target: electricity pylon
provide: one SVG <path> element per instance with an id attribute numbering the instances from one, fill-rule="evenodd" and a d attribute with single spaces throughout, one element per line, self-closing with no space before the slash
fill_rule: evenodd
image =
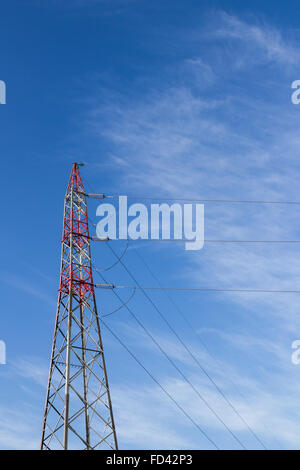
<path id="1" fill-rule="evenodd" d="M 83 449 L 87 450 L 98 449 L 117 449 L 117 441 L 110 394 L 96 303 L 93 281 L 87 207 L 86 198 L 77 163 L 74 163 L 65 196 L 60 279 L 57 310 L 52 349 L 41 440 L 41 449 Z"/>

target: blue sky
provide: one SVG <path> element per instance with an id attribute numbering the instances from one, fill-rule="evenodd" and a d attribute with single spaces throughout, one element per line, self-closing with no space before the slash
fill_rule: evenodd
<path id="1" fill-rule="evenodd" d="M 299 107 L 291 103 L 291 83 L 299 78 L 300 36 L 297 2 L 224 2 L 116 0 L 9 1 L 1 5 L 0 26 L 1 67 L 0 77 L 7 85 L 7 105 L 0 105 L 2 222 L 1 307 L 0 339 L 7 345 L 7 365 L 0 365 L 0 445 L 1 449 L 38 448 L 57 296 L 64 192 L 73 160 L 87 162 L 81 173 L 88 189 L 102 193 L 214 199 L 299 200 L 300 159 Z M 155 291 L 151 296 L 202 364 L 268 448 L 299 449 L 299 368 L 291 362 L 291 343 L 300 336 L 299 296 L 279 294 L 170 293 L 193 327 L 191 331 L 164 293 Z M 142 284 L 155 285 L 137 251 L 164 285 L 267 289 L 299 289 L 299 245 L 206 244 L 200 252 L 188 252 L 179 244 L 132 242 L 123 260 Z M 104 328 L 103 336 L 120 448 L 211 448 L 210 444 L 177 409 Z M 298 206 L 205 204 L 205 237 L 213 239 L 300 240 Z M 152 344 L 124 309 L 107 319 L 110 326 L 222 449 L 238 448 L 238 444 Z M 129 305 L 247 448 L 261 447 L 207 380 L 141 293 L 137 293 Z M 107 247 L 99 243 L 93 246 L 94 263 L 101 269 L 115 261 Z M 112 293 L 100 291 L 97 295 L 99 313 L 104 314 L 119 306 Z M 120 265 L 104 274 L 110 282 L 132 282 Z M 96 221 L 96 203 L 90 202 L 90 217 Z M 125 249 L 122 242 L 113 245 L 119 254 Z M 199 337 L 206 343 L 211 355 L 202 346 Z"/>

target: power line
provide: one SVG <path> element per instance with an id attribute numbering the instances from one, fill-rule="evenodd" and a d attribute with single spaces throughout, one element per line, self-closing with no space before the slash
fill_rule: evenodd
<path id="1" fill-rule="evenodd" d="M 240 440 L 218 414 L 202 395 L 195 387 L 192 383 L 175 363 L 163 348 L 160 344 L 143 324 L 128 306 L 129 305 L 124 305 L 127 310 L 151 340 L 170 363 L 174 367 L 184 380 L 192 389 L 199 397 L 202 401 L 227 430 L 243 449 L 246 449 L 242 442 Z M 114 293 L 117 297 L 122 304 L 122 298 L 113 290 Z M 106 282 L 107 282 L 103 275 L 97 271 L 99 276 Z"/>
<path id="2" fill-rule="evenodd" d="M 218 288 L 182 287 L 164 287 L 150 286 L 130 285 L 132 286 L 124 285 L 119 285 L 109 284 L 105 285 L 97 283 L 93 285 L 97 288 L 105 288 L 105 287 L 113 289 L 136 289 L 147 290 L 180 291 L 203 292 L 221 292 L 244 293 L 271 293 L 296 294 L 300 294 L 300 290 L 277 290 L 255 289 L 230 289 Z"/>
<path id="3" fill-rule="evenodd" d="M 211 239 L 204 239 L 204 243 L 255 243 L 262 244 L 266 243 L 291 244 L 295 243 L 296 244 L 300 243 L 300 240 L 233 240 Z M 186 242 L 184 243 L 190 242 L 194 242 L 196 239 L 165 239 L 141 238 L 136 239 L 131 239 L 134 242 L 142 242 L 146 241 L 153 242 Z M 130 239 L 123 239 L 104 237 L 106 238 L 100 238 L 96 236 L 91 236 L 90 239 L 95 242 L 100 241 L 104 242 L 109 241 L 129 241 Z"/>
<path id="4" fill-rule="evenodd" d="M 207 199 L 193 198 L 171 197 L 151 197 L 139 195 L 128 195 L 126 199 L 139 199 L 153 201 L 180 201 L 185 202 L 220 203 L 236 203 L 257 204 L 261 204 L 294 205 L 300 205 L 300 201 L 285 201 L 247 200 L 223 199 Z M 85 196 L 95 199 L 118 198 L 126 195 L 115 195 L 117 194 L 110 195 L 102 194 L 85 193 Z"/>
<path id="5" fill-rule="evenodd" d="M 163 291 L 166 296 L 176 309 L 200 341 L 203 346 L 214 360 L 217 364 L 217 361 L 211 353 L 205 344 L 196 332 L 189 321 L 174 301 L 167 291 Z M 219 388 L 217 384 L 213 381 L 214 384 L 218 389 L 227 402 L 230 406 L 235 411 L 246 426 L 250 432 L 254 437 L 261 445 L 264 449 L 268 449 L 266 447 L 258 435 L 255 433 L 247 422 L 231 403 Z M 139 252 L 133 247 L 136 254 L 140 259 L 146 267 L 151 276 L 155 279 L 159 286 L 161 286 L 160 282 L 156 275 L 153 273 L 148 264 Z M 201 370 L 202 370 L 206 373 L 203 367 L 200 365 Z M 234 383 L 231 381 L 235 388 L 239 391 Z"/>
<path id="6" fill-rule="evenodd" d="M 251 432 L 262 446 L 265 450 L 267 448 L 258 437 L 252 430 L 248 424 L 240 414 L 215 381 L 208 372 L 202 365 L 189 348 L 167 319 L 148 294 L 144 290 L 143 292 L 144 294 L 154 308 L 177 339 L 197 365 L 200 369 L 213 385 L 217 391 L 223 398 L 233 411 L 241 420 Z M 123 266 L 132 279 L 139 285 L 138 281 L 127 267 L 122 260 L 120 262 Z M 113 252 L 116 257 L 117 255 L 111 246 L 108 244 L 109 247 Z"/>
<path id="7" fill-rule="evenodd" d="M 106 314 L 101 315 L 102 319 L 104 317 L 110 316 L 121 310 L 125 305 L 129 304 L 130 300 L 131 301 L 135 294 L 136 290 L 134 288 L 131 294 L 128 299 L 124 302 L 117 308 L 110 312 Z"/>
<path id="8" fill-rule="evenodd" d="M 197 336 L 201 343 L 208 353 L 212 358 L 220 367 L 222 366 L 219 361 L 215 358 L 199 335 L 195 331 L 193 327 L 189 321 L 178 306 L 170 296 L 167 292 L 168 288 L 163 288 L 160 282 L 151 270 L 146 262 L 139 252 L 133 247 L 132 247 L 136 253 L 140 258 L 152 276 L 156 281 L 165 294 L 189 326 Z M 104 316 L 108 316 L 122 309 L 132 298 L 137 288 L 143 288 L 140 286 L 115 286 L 112 284 L 107 284 L 106 286 L 102 285 L 96 285 L 100 287 L 117 288 L 133 288 L 133 292 L 129 299 L 118 308 Z M 261 444 L 265 448 L 265 446 L 261 440 L 250 427 L 246 422 L 242 416 L 240 416 L 251 432 Z M 243 399 L 245 399 L 245 397 L 240 391 L 234 382 L 230 379 L 229 379 L 234 387 Z M 258 292 L 272 292 L 270 291 L 262 291 L 262 290 Z M 119 257 L 116 262 L 119 263 Z M 126 248 L 128 248 L 128 240 L 127 244 Z M 96 267 L 93 268 L 98 271 Z M 115 266 L 115 262 L 112 266 Z"/>
<path id="9" fill-rule="evenodd" d="M 101 321 L 107 329 L 131 356 L 142 368 L 150 377 L 160 388 L 168 397 L 192 423 L 217 450 L 219 450 L 219 448 L 212 438 L 210 438 L 207 434 L 194 420 L 184 409 L 175 399 L 161 384 L 149 371 L 137 357 L 129 349 L 104 321 L 101 317 Z"/>
<path id="10" fill-rule="evenodd" d="M 146 292 L 143 292 L 146 297 L 150 302 L 155 309 L 182 345 L 195 361 L 201 369 L 205 374 L 211 381 L 217 389 L 217 386 L 206 371 L 202 367 L 201 365 L 177 333 L 159 309 Z M 236 435 L 226 424 L 202 396 L 189 380 L 185 376 L 182 372 L 176 365 L 172 360 L 173 367 L 174 365 L 177 370 L 183 377 L 190 384 L 193 389 L 209 408 L 213 413 L 220 421 L 226 428 L 238 443 L 245 449 L 245 447 L 238 437 Z M 126 271 L 139 286 L 138 282 L 121 259 L 120 262 Z M 108 245 L 112 252 L 117 256 L 114 250 Z"/>

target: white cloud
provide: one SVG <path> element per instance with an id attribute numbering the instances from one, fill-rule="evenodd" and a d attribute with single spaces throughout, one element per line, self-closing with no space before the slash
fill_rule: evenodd
<path id="1" fill-rule="evenodd" d="M 256 61 L 266 60 L 288 65 L 296 65 L 299 60 L 299 49 L 295 47 L 284 39 L 280 31 L 274 27 L 264 23 L 251 24 L 241 20 L 236 16 L 222 12 L 216 17 L 220 19 L 220 24 L 216 28 L 212 35 L 224 39 L 233 39 L 243 47 L 243 53 L 237 59 L 237 63 L 245 65 L 248 63 L 252 64 Z M 255 57 L 253 57 L 253 51 L 255 48 Z M 249 56 L 251 52 L 252 50 L 252 57 Z"/>
<path id="2" fill-rule="evenodd" d="M 24 358 L 19 358 L 13 362 L 12 361 L 13 373 L 20 377 L 33 380 L 36 383 L 44 387 L 47 387 L 47 382 L 49 369 L 49 365 L 42 360 L 38 358 L 34 357 L 28 357 Z"/>
<path id="3" fill-rule="evenodd" d="M 21 449 L 30 450 L 38 450 L 39 446 L 39 441 L 41 429 L 41 421 L 34 411 L 27 406 L 23 406 L 21 409 L 11 408 L 7 406 L 0 408 L 0 448 L 4 450 L 17 450 Z"/>
<path id="4" fill-rule="evenodd" d="M 17 289 L 27 294 L 45 302 L 53 307 L 55 304 L 55 300 L 44 292 L 36 285 L 37 283 L 32 282 L 32 283 L 25 279 L 15 275 L 8 273 L 4 273 L 2 270 L 1 277 L 1 282 L 15 289 Z"/>
<path id="5" fill-rule="evenodd" d="M 114 385 L 112 391 L 112 396 L 114 404 L 116 423 L 116 427 L 118 431 L 118 438 L 122 448 L 165 449 L 185 449 L 193 447 L 192 440 L 179 430 L 185 428 L 185 418 L 175 406 L 171 405 L 167 397 L 162 394 L 158 387 L 152 386 L 144 387 L 139 384 L 134 387 Z M 196 447 L 197 438 L 193 444 Z"/>

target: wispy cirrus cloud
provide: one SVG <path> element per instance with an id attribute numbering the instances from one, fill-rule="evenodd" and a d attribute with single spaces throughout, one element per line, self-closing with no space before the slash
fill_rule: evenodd
<path id="1" fill-rule="evenodd" d="M 19 358 L 11 363 L 12 368 L 12 373 L 19 377 L 31 380 L 40 385 L 46 388 L 47 382 L 49 369 L 48 364 L 43 361 L 39 358 L 35 357 L 27 357 L 23 358 Z"/>
<path id="2" fill-rule="evenodd" d="M 17 449 L 32 450 L 37 450 L 39 446 L 39 441 L 41 425 L 40 416 L 31 408 L 23 404 L 23 406 L 13 408 L 6 406 L 0 408 L 0 448 L 4 450 L 13 450 Z"/>
<path id="3" fill-rule="evenodd" d="M 46 293 L 39 288 L 37 282 L 30 282 L 19 276 L 10 273 L 6 273 L 2 271 L 0 279 L 2 283 L 7 284 L 6 285 L 21 291 L 27 294 L 43 301 L 52 306 L 54 306 L 56 301 L 52 298 Z"/>
<path id="4" fill-rule="evenodd" d="M 299 46 L 284 38 L 282 33 L 275 27 L 267 23 L 253 19 L 253 22 L 247 22 L 235 16 L 222 11 L 216 15 L 216 28 L 212 34 L 212 36 L 234 41 L 239 50 L 243 47 L 243 51 L 238 58 L 236 53 L 237 64 L 252 65 L 256 62 L 260 62 L 264 60 L 271 62 L 276 62 L 279 64 L 295 66 L 299 62 L 300 53 Z"/>

